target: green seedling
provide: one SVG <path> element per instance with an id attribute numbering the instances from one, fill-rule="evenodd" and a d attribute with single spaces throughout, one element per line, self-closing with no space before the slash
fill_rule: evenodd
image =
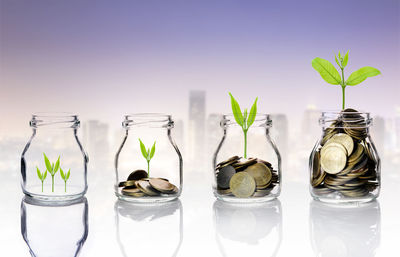
<path id="1" fill-rule="evenodd" d="M 229 93 L 231 100 L 231 105 L 233 114 L 236 121 L 242 128 L 244 135 L 244 158 L 247 158 L 247 134 L 248 130 L 253 123 L 254 123 L 256 115 L 257 115 L 257 106 L 258 96 L 255 100 L 251 108 L 249 114 L 246 108 L 242 114 L 242 112 L 238 103 L 232 95 L 233 94 Z"/>
<path id="2" fill-rule="evenodd" d="M 312 60 L 312 67 L 317 70 L 323 79 L 328 83 L 334 85 L 340 85 L 342 88 L 342 109 L 345 109 L 345 90 L 346 86 L 354 86 L 359 84 L 368 78 L 381 74 L 381 72 L 375 68 L 367 66 L 359 69 L 351 74 L 345 82 L 344 75 L 344 70 L 347 65 L 348 61 L 348 56 L 349 50 L 344 56 L 339 52 L 337 57 L 335 54 L 335 60 L 341 71 L 341 76 L 332 63 L 327 60 L 317 57 Z"/>
<path id="3" fill-rule="evenodd" d="M 42 173 L 36 165 L 37 170 L 37 174 L 39 179 L 40 179 L 42 186 L 42 191 L 43 193 L 43 188 L 44 180 L 46 179 L 47 175 L 47 169 L 46 171 Z"/>
<path id="4" fill-rule="evenodd" d="M 155 146 L 156 142 L 155 141 L 150 151 L 150 148 L 147 148 L 147 151 L 146 148 L 142 141 L 139 138 L 140 144 L 140 146 L 141 152 L 143 156 L 146 160 L 147 161 L 147 165 L 148 169 L 147 168 L 148 176 L 149 178 L 150 174 L 150 162 L 153 157 L 155 153 Z"/>
<path id="5" fill-rule="evenodd" d="M 54 176 L 58 170 L 60 165 L 60 157 L 59 155 L 58 159 L 55 164 L 50 162 L 45 153 L 43 153 L 44 157 L 45 164 L 48 172 L 51 174 L 52 178 L 52 192 L 54 192 Z"/>
<path id="6" fill-rule="evenodd" d="M 67 183 L 68 178 L 69 180 L 70 174 L 70 168 L 67 173 L 64 173 L 64 172 L 60 166 L 60 174 L 65 184 L 65 192 L 68 192 L 66 191 L 67 189 L 66 190 L 67 186 L 66 188 Z"/>

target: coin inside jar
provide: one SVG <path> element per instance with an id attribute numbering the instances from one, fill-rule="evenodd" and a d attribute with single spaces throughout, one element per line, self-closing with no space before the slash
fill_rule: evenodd
<path id="1" fill-rule="evenodd" d="M 254 179 L 256 183 L 256 187 L 264 187 L 270 183 L 272 178 L 272 174 L 271 171 L 265 164 L 261 163 L 257 163 L 255 164 L 250 166 L 245 169 L 244 171 L 249 173 Z"/>
<path id="2" fill-rule="evenodd" d="M 123 195 L 132 196 L 138 197 L 146 195 L 138 188 L 123 188 L 121 191 L 121 192 Z"/>
<path id="3" fill-rule="evenodd" d="M 230 183 L 230 187 L 232 191 L 233 194 L 237 197 L 242 198 L 246 198 L 252 196 L 255 191 L 256 187 L 256 183 L 254 179 L 249 173 L 245 172 L 239 172 L 235 174 L 231 177 Z"/>
<path id="4" fill-rule="evenodd" d="M 131 173 L 130 174 L 127 179 L 128 181 L 131 180 L 139 180 L 145 178 L 146 178 L 148 177 L 148 173 L 144 170 L 136 170 Z"/>
<path id="5" fill-rule="evenodd" d="M 331 145 L 326 145 L 326 148 L 325 145 L 323 150 L 324 150 L 321 154 L 321 165 L 324 171 L 331 174 L 336 174 L 340 172 L 345 168 L 347 161 L 347 154 L 345 149 L 344 151 L 344 147 L 339 147 L 333 143 L 329 144 Z"/>
<path id="6" fill-rule="evenodd" d="M 229 188 L 229 183 L 232 177 L 236 172 L 236 170 L 230 165 L 229 165 L 220 169 L 217 175 L 217 181 L 218 187 L 222 188 L 220 189 L 225 189 Z"/>
<path id="7" fill-rule="evenodd" d="M 136 185 L 141 191 L 147 195 L 151 196 L 155 196 L 159 195 L 159 192 L 157 191 L 150 185 L 149 181 L 141 180 L 137 181 L 136 180 Z"/>
<path id="8" fill-rule="evenodd" d="M 174 190 L 175 186 L 167 181 L 159 178 L 152 178 L 149 180 L 149 184 L 155 189 L 163 193 L 168 193 Z"/>
<path id="9" fill-rule="evenodd" d="M 329 141 L 325 144 L 328 145 L 333 142 L 339 143 L 345 147 L 347 152 L 347 155 L 350 156 L 353 151 L 354 145 L 353 139 L 348 135 L 344 133 L 337 133 L 339 134 L 335 134 L 331 139 L 327 140 Z"/>

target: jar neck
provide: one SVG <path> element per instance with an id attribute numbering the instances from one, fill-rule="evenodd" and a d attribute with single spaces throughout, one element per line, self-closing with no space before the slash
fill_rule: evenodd
<path id="1" fill-rule="evenodd" d="M 258 113 L 255 118 L 254 122 L 251 124 L 250 129 L 253 128 L 261 128 L 268 129 L 272 127 L 272 121 L 269 114 L 264 114 Z M 229 127 L 233 127 L 238 126 L 236 127 L 241 127 L 237 122 L 233 114 L 224 114 L 220 122 L 220 126 L 224 129 L 228 128 Z"/>
<path id="2" fill-rule="evenodd" d="M 319 122 L 323 129 L 333 126 L 337 128 L 341 128 L 350 127 L 355 129 L 359 128 L 360 129 L 368 129 L 372 124 L 373 120 L 370 116 L 370 113 L 366 112 L 359 112 L 351 109 L 347 109 L 342 111 L 328 111 L 322 112 L 321 119 L 320 117 Z"/>
<path id="3" fill-rule="evenodd" d="M 172 119 L 171 115 L 154 113 L 136 113 L 134 114 L 129 114 L 124 116 L 124 120 L 122 123 L 122 127 L 127 130 L 128 130 L 134 127 L 155 128 L 166 129 L 170 129 L 174 127 L 174 122 Z"/>
<path id="4" fill-rule="evenodd" d="M 69 128 L 74 129 L 79 128 L 80 124 L 80 122 L 77 115 L 66 113 L 38 113 L 32 115 L 32 118 L 30 122 L 30 126 L 35 130 L 40 129 L 38 128 L 49 129 L 67 129 Z"/>

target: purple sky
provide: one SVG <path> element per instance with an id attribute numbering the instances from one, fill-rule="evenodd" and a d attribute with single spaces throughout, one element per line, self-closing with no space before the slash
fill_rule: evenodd
<path id="1" fill-rule="evenodd" d="M 307 105 L 312 104 L 321 109 L 340 109 L 341 87 L 326 84 L 311 67 L 311 59 L 317 56 L 334 62 L 334 52 L 351 49 L 346 75 L 363 66 L 374 66 L 382 71 L 382 75 L 368 80 L 359 86 L 347 88 L 347 100 L 348 106 L 389 117 L 395 115 L 395 108 L 400 105 L 399 73 L 400 69 L 400 5 L 398 0 L 314 1 L 134 1 L 13 1 L 1 0 L 0 11 L 0 114 L 2 118 L 0 133 L 19 134 L 28 129 L 28 121 L 32 112 L 41 111 L 71 111 L 80 114 L 82 119 L 97 118 L 119 125 L 123 114 L 133 112 L 166 112 L 183 119 L 187 118 L 188 94 L 189 89 L 203 89 L 207 91 L 207 112 L 229 112 L 230 105 L 227 92 L 231 91 L 244 106 L 250 106 L 255 97 L 259 96 L 259 112 L 286 113 L 292 121 L 301 116 Z"/>

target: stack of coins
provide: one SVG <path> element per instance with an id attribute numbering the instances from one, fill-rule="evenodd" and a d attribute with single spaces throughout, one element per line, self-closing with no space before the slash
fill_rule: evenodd
<path id="1" fill-rule="evenodd" d="M 241 198 L 256 197 L 260 197 L 268 195 L 278 182 L 279 179 L 277 171 L 273 170 L 272 166 L 270 163 L 260 159 L 252 158 L 245 159 L 238 156 L 234 156 L 222 162 L 217 165 L 215 170 L 217 185 L 217 192 L 222 195 L 227 195 Z"/>
<path id="2" fill-rule="evenodd" d="M 134 170 L 128 177 L 126 181 L 120 182 L 118 186 L 122 187 L 121 192 L 124 195 L 134 197 L 156 196 L 160 196 L 163 194 L 174 194 L 178 193 L 178 188 L 166 179 L 162 178 L 154 178 L 148 177 L 148 173 L 143 170 Z"/>
<path id="3" fill-rule="evenodd" d="M 313 164 L 313 172 L 311 180 L 312 187 L 314 188 L 314 193 L 319 194 L 327 194 L 335 192 L 339 192 L 344 197 L 364 197 L 377 188 L 377 171 L 376 173 L 377 163 L 371 145 L 366 139 L 368 135 L 365 118 L 358 114 L 356 110 L 350 109 L 346 109 L 338 119 L 334 121 L 330 127 L 326 129 L 320 146 L 314 155 Z"/>

